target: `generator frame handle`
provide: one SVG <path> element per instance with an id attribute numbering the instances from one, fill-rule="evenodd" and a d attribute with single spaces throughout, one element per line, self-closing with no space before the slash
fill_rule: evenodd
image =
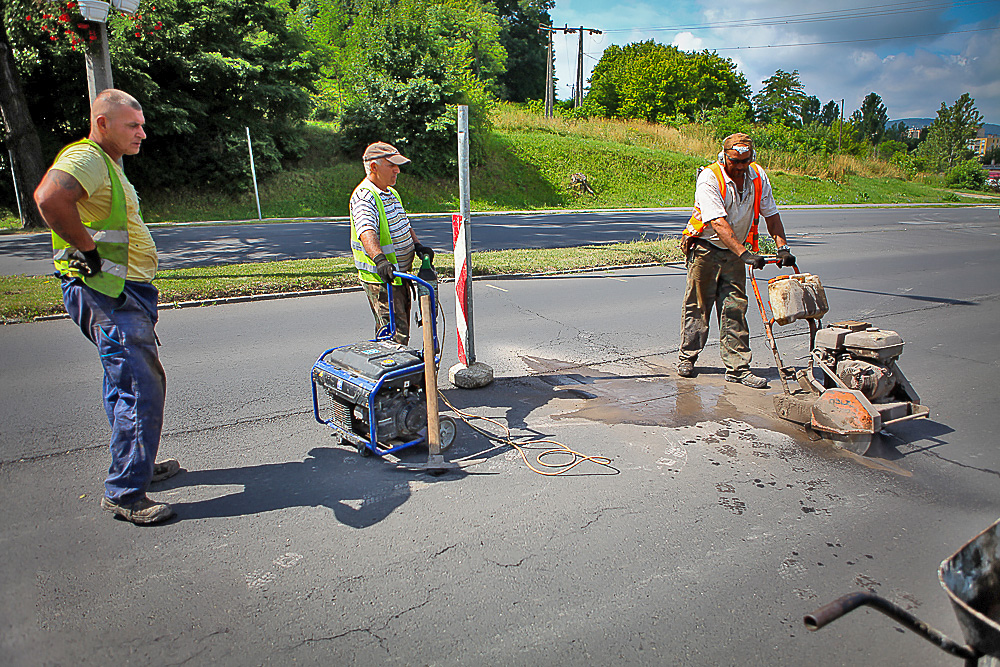
<path id="1" fill-rule="evenodd" d="M 414 275 L 394 270 L 393 276 L 420 284 L 428 290 L 431 300 L 431 313 L 434 348 L 435 352 L 435 364 L 440 363 L 440 347 L 437 334 L 437 304 L 436 291 L 430 283 Z M 376 333 L 374 340 L 377 341 L 390 339 L 394 337 L 396 331 L 393 301 L 393 283 L 387 283 L 388 294 L 389 322 Z M 424 327 L 428 318 L 424 315 Z M 406 287 L 404 284 L 396 287 Z"/>

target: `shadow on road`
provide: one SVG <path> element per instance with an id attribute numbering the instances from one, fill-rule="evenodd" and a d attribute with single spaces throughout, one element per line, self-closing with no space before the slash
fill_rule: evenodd
<path id="1" fill-rule="evenodd" d="M 158 486 L 157 491 L 188 487 L 243 486 L 242 491 L 202 500 L 172 503 L 179 520 L 188 520 L 251 515 L 295 507 L 329 507 L 342 524 L 356 528 L 366 528 L 383 520 L 411 497 L 411 482 L 442 483 L 462 478 L 463 472 L 453 472 L 437 477 L 417 472 L 401 471 L 377 459 L 362 459 L 350 450 L 332 447 L 318 447 L 311 450 L 303 461 L 293 461 L 252 466 L 185 472 Z"/>

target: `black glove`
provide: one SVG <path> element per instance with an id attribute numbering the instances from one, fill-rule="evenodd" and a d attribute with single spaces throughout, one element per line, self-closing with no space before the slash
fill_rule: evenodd
<path id="1" fill-rule="evenodd" d="M 740 256 L 744 263 L 758 270 L 763 269 L 766 263 L 766 261 L 764 257 L 747 250 Z"/>
<path id="2" fill-rule="evenodd" d="M 383 281 L 387 284 L 392 283 L 394 279 L 393 273 L 395 269 L 392 263 L 389 262 L 383 253 L 380 253 L 373 258 L 373 260 L 376 266 L 376 272 Z"/>
<path id="3" fill-rule="evenodd" d="M 422 258 L 427 257 L 432 263 L 434 258 L 434 251 L 429 247 L 418 242 L 414 244 L 414 251 L 416 255 Z"/>
<path id="4" fill-rule="evenodd" d="M 75 251 L 69 255 L 69 268 L 77 270 L 83 277 L 92 277 L 102 272 L 101 266 L 102 262 L 98 250 L 95 248 L 87 251 Z"/>
<path id="5" fill-rule="evenodd" d="M 776 255 L 778 259 L 778 267 L 787 267 L 794 266 L 796 262 L 795 258 L 786 247 L 776 250 Z"/>

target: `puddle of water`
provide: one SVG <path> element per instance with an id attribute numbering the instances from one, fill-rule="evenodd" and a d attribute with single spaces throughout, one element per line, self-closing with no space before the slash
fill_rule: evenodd
<path id="1" fill-rule="evenodd" d="M 828 459 L 851 459 L 869 468 L 909 477 L 913 474 L 886 458 L 892 451 L 881 443 L 881 438 L 877 434 L 869 456 L 861 456 L 837 447 L 828 441 L 811 442 L 802 427 L 776 417 L 773 405 L 774 390 L 768 391 L 754 390 L 726 383 L 722 374 L 703 373 L 692 379 L 678 378 L 672 369 L 647 362 L 642 374 L 616 375 L 587 365 L 523 355 L 522 360 L 538 379 L 553 387 L 558 396 L 583 400 L 574 409 L 552 415 L 552 419 L 583 419 L 612 425 L 625 424 L 666 427 L 674 429 L 707 422 L 739 420 L 790 438 L 800 447 Z"/>

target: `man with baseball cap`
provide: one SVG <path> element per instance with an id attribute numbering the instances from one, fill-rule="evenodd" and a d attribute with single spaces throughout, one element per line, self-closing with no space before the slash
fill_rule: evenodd
<path id="1" fill-rule="evenodd" d="M 395 341 L 405 345 L 408 341 L 411 306 L 410 286 L 393 277 L 393 270 L 410 274 L 414 256 L 428 257 L 433 261 L 434 251 L 419 242 L 394 187 L 401 166 L 411 162 L 393 146 L 384 142 L 376 142 L 367 147 L 363 156 L 363 161 L 366 177 L 355 189 L 350 200 L 351 244 L 354 261 L 375 318 L 375 335 L 389 323 L 389 307 L 387 283 L 392 282 Z"/>
<path id="2" fill-rule="evenodd" d="M 694 377 L 694 363 L 707 341 L 711 311 L 715 309 L 719 321 L 720 355 L 726 368 L 726 380 L 759 389 L 768 387 L 767 380 L 750 373 L 751 354 L 747 321 L 746 265 L 761 269 L 766 261 L 758 253 L 758 217 L 763 215 L 770 235 L 776 243 L 780 266 L 792 266 L 796 262 L 786 243 L 785 233 L 767 175 L 755 161 L 753 141 L 747 134 L 737 133 L 726 137 L 717 162 L 702 170 L 697 179 L 694 211 L 683 233 L 681 247 L 686 257 L 687 281 L 683 303 L 681 341 L 677 370 L 679 377 Z"/>

